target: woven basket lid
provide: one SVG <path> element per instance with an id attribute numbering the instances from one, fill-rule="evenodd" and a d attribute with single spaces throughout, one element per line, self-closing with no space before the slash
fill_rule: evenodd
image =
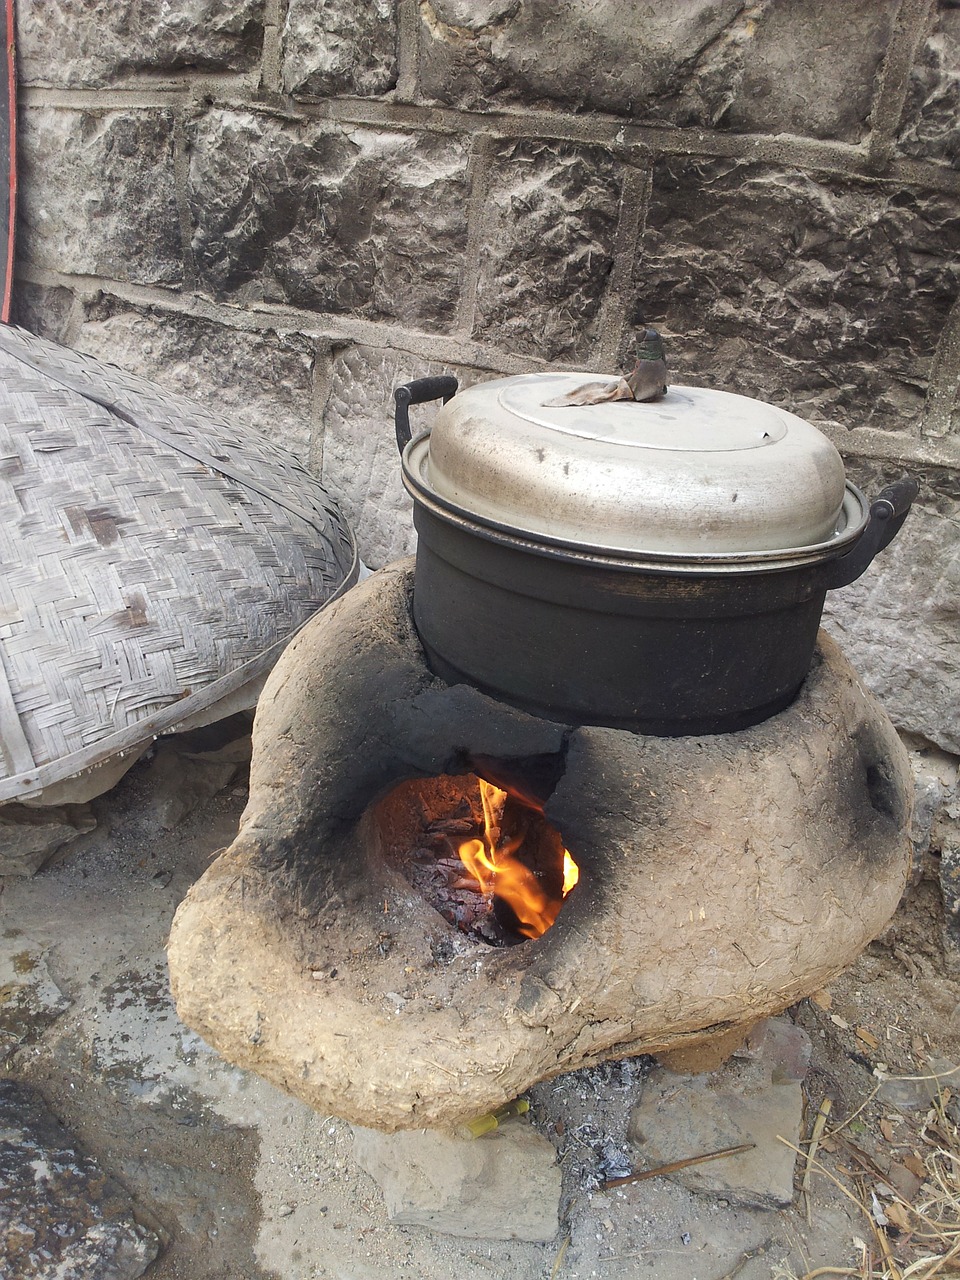
<path id="1" fill-rule="evenodd" d="M 292 634 L 318 609 L 355 582 L 358 566 L 354 538 L 332 498 L 292 455 L 255 431 L 218 418 L 192 401 L 18 329 L 0 327 L 0 802 L 35 800 L 54 785 L 129 753 L 131 764 L 156 735 L 186 723 L 200 723 L 254 702 L 261 683 Z"/>

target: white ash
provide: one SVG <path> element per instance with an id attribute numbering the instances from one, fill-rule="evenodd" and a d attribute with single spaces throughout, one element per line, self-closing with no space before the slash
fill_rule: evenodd
<path id="1" fill-rule="evenodd" d="M 640 1056 L 598 1064 L 539 1083 L 530 1090 L 531 1114 L 537 1127 L 556 1147 L 563 1174 L 564 1196 L 570 1200 L 579 1193 L 597 1191 L 606 1179 L 625 1176 L 633 1171 L 635 1162 L 627 1138 L 627 1124 L 634 1105 L 640 1098 L 645 1081 L 656 1062 L 651 1056 Z"/>

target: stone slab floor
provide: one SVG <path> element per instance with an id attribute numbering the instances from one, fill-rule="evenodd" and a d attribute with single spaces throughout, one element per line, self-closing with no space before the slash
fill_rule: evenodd
<path id="1" fill-rule="evenodd" d="M 71 1160 L 92 1178 L 91 1205 L 103 1218 L 83 1250 L 60 1233 L 63 1257 L 37 1267 L 0 1198 L 0 1271 L 7 1280 L 62 1276 L 115 1280 L 144 1273 L 151 1280 L 388 1280 L 392 1277 L 471 1280 L 585 1280 L 651 1276 L 669 1280 L 753 1280 L 855 1261 L 854 1237 L 869 1234 L 858 1210 L 824 1178 L 816 1179 L 809 1224 L 803 1211 L 739 1208 L 720 1191 L 696 1193 L 666 1178 L 604 1192 L 596 1183 L 607 1132 L 625 1133 L 627 1116 L 644 1086 L 645 1072 L 635 1068 L 582 1073 L 545 1087 L 540 1124 L 564 1154 L 560 1231 L 547 1243 L 461 1238 L 389 1222 L 381 1189 L 353 1158 L 353 1132 L 335 1117 L 318 1115 L 258 1079 L 226 1065 L 178 1020 L 167 991 L 164 943 L 176 904 L 215 853 L 232 841 L 246 797 L 241 775 L 173 825 L 184 778 L 155 759 L 141 761 L 114 791 L 94 804 L 99 825 L 32 876 L 0 878 L 0 1074 L 44 1108 Z M 958 1061 L 960 987 L 947 971 L 940 946 L 937 893 L 921 882 L 889 931 L 819 1005 L 805 1002 L 791 1013 L 813 1040 L 807 1125 L 825 1091 L 835 1099 L 835 1114 L 851 1117 L 877 1082 L 871 1070 L 879 1059 L 895 1074 L 918 1073 L 931 1055 Z M 901 1160 L 915 1139 L 915 1112 L 886 1108 L 876 1097 L 855 1123 L 856 1141 L 878 1160 Z M 103 1243 L 108 1228 L 127 1234 L 126 1244 L 88 1260 L 91 1241 Z M 37 1198 L 47 1184 L 37 1172 Z"/>

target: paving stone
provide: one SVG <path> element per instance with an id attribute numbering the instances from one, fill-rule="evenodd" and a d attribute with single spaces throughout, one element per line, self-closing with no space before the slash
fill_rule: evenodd
<path id="1" fill-rule="evenodd" d="M 46 962 L 44 945 L 13 926 L 5 930 L 0 942 L 0 1051 L 12 1053 L 24 1046 L 36 1043 L 48 1027 L 70 1006 L 70 1001 L 51 978 Z"/>
<path id="2" fill-rule="evenodd" d="M 32 875 L 60 849 L 96 827 L 96 820 L 89 806 L 85 804 L 35 807 L 15 803 L 0 806 L 0 875 Z"/>
<path id="3" fill-rule="evenodd" d="M 215 751 L 185 751 L 182 743 L 175 740 L 158 743 L 154 756 L 143 773 L 150 792 L 145 807 L 161 829 L 171 830 L 200 805 L 217 794 L 227 786 L 250 757 L 250 738 L 249 733 Z"/>
<path id="4" fill-rule="evenodd" d="M 645 1169 L 741 1144 L 754 1143 L 754 1149 L 682 1170 L 668 1176 L 692 1190 L 720 1195 L 735 1204 L 766 1209 L 786 1208 L 792 1203 L 795 1153 L 778 1138 L 798 1146 L 803 1104 L 800 1083 L 810 1062 L 810 1042 L 801 1029 L 773 1019 L 754 1040 L 754 1057 L 738 1056 L 713 1073 L 683 1077 L 658 1067 L 645 1082 L 643 1094 L 630 1119 L 628 1132 Z"/>
<path id="5" fill-rule="evenodd" d="M 237 330 L 207 320 L 150 309 L 134 308 L 116 299 L 102 299 L 87 309 L 85 321 L 70 346 L 147 378 L 173 392 L 190 396 L 217 413 L 266 433 L 272 440 L 292 450 L 301 461 L 306 461 L 313 429 L 312 384 L 316 342 L 299 334 Z"/>
<path id="6" fill-rule="evenodd" d="M 211 0 L 197 0 L 173 5 L 163 0 L 142 0 L 136 5 L 103 6 L 96 0 L 27 0 L 17 5 L 18 78 L 24 85 L 89 88 L 133 75 L 173 73 L 189 70 L 240 72 L 250 68 L 258 56 L 262 39 L 263 0 L 238 0 L 226 6 Z"/>
<path id="7" fill-rule="evenodd" d="M 801 416 L 832 420 L 848 428 L 867 426 L 898 432 L 916 432 L 934 352 L 960 283 L 960 217 L 954 197 L 911 189 L 818 179 L 800 170 L 724 159 L 669 158 L 655 166 L 653 194 L 636 275 L 637 308 L 646 321 L 668 331 L 668 364 L 675 380 L 702 383 L 785 404 Z"/>
<path id="8" fill-rule="evenodd" d="M 12 1279 L 105 1280 L 133 1280 L 141 1275 L 157 1255 L 159 1246 L 156 1236 L 136 1221 L 129 1198 L 92 1158 L 79 1150 L 72 1138 L 47 1109 L 40 1095 L 12 1080 L 0 1080 L 0 1183 L 5 1189 L 0 1201 L 0 1270 Z"/>
<path id="9" fill-rule="evenodd" d="M 97 276 L 143 284 L 179 285 L 182 277 L 181 234 L 175 194 L 172 113 L 162 110 L 77 111 L 48 106 L 28 106 L 20 112 L 18 146 L 20 162 L 19 203 L 20 255 L 27 262 L 56 271 Z"/>
<path id="10" fill-rule="evenodd" d="M 466 146 L 463 140 L 435 135 L 366 130 L 216 110 L 197 121 L 192 133 L 189 197 L 196 224 L 194 247 L 202 289 L 218 298 L 248 302 L 260 299 L 335 313 L 353 313 L 427 328 L 448 323 L 455 314 L 459 292 L 460 261 L 466 244 Z"/>
<path id="11" fill-rule="evenodd" d="M 923 1071 L 910 1078 L 893 1078 L 883 1080 L 879 1087 L 879 1099 L 903 1111 L 926 1110 L 936 1100 L 941 1090 L 949 1089 L 955 1095 L 960 1078 L 960 1066 L 949 1059 L 936 1056 L 929 1059 Z"/>
<path id="12" fill-rule="evenodd" d="M 374 3 L 343 3 L 339 0 L 290 0 L 282 37 L 284 87 L 295 96 L 323 97 L 340 93 L 362 96 L 382 94 L 395 87 L 397 75 L 397 17 L 395 0 L 378 0 Z"/>
<path id="13" fill-rule="evenodd" d="M 618 5 L 584 5 L 571 0 L 528 0 L 522 5 L 503 0 L 474 4 L 466 0 L 436 0 L 421 4 L 422 86 L 427 97 L 476 110 L 509 103 L 617 112 L 647 121 L 859 141 L 865 134 L 880 66 L 892 33 L 893 7 L 855 0 L 845 6 L 841 24 L 826 0 L 798 0 L 788 5 L 759 0 L 745 5 L 737 0 L 695 0 L 686 4 L 653 6 L 634 0 Z"/>
<path id="14" fill-rule="evenodd" d="M 553 1239 L 558 1232 L 561 1176 L 553 1146 L 527 1123 L 520 1121 L 505 1123 L 499 1130 L 474 1140 L 457 1138 L 434 1130 L 420 1130 L 391 1134 L 354 1127 L 354 1157 L 383 1189 L 390 1221 L 405 1226 L 422 1226 L 438 1232 L 470 1238 L 509 1239 L 546 1242 Z"/>
<path id="15" fill-rule="evenodd" d="M 932 7 L 930 32 L 921 47 L 911 74 L 909 89 L 902 116 L 899 143 L 902 150 L 911 156 L 955 167 L 960 163 L 960 9 L 944 5 Z"/>
<path id="16" fill-rule="evenodd" d="M 475 334 L 513 353 L 520 352 L 544 359 L 586 359 L 596 338 L 605 285 L 612 263 L 623 174 L 613 155 L 602 148 L 562 143 L 524 140 L 502 144 L 495 153 L 480 256 Z"/>

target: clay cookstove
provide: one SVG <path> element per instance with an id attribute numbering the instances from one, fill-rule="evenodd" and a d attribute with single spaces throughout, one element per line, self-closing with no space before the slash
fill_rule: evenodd
<path id="1" fill-rule="evenodd" d="M 830 639 L 821 633 L 809 674 L 792 705 L 751 728 L 704 736 L 658 737 L 616 728 L 560 723 L 516 709 L 466 683 L 444 684 L 429 667 L 412 618 L 412 563 L 378 573 L 315 618 L 287 649 L 262 695 L 255 730 L 250 799 L 238 837 L 191 890 L 176 915 L 168 950 L 175 996 L 182 1018 L 225 1056 L 324 1111 L 381 1130 L 453 1126 L 509 1101 L 538 1080 L 610 1058 L 678 1051 L 714 1040 L 725 1042 L 833 979 L 883 927 L 895 910 L 907 874 L 911 784 L 904 752 L 889 721 Z M 506 850 L 514 859 L 520 900 L 498 875 L 484 892 L 482 864 Z"/>

